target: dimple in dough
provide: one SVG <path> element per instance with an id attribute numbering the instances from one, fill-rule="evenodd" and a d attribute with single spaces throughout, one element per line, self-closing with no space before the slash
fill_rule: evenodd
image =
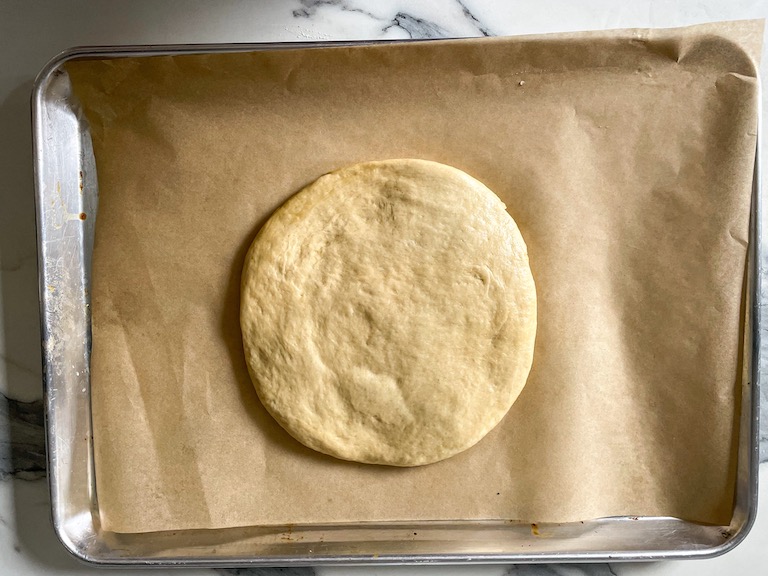
<path id="1" fill-rule="evenodd" d="M 324 175 L 288 200 L 264 225 L 247 254 L 242 280 L 241 321 L 247 365 L 261 402 L 282 427 L 304 445 L 337 458 L 375 464 L 414 466 L 440 461 L 473 446 L 501 421 L 523 388 L 532 365 L 536 327 L 536 293 L 524 240 L 501 200 L 483 184 L 458 169 L 430 161 L 403 159 L 358 164 Z"/>

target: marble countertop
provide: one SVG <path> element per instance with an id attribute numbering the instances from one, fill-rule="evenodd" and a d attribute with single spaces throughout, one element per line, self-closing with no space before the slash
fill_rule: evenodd
<path id="1" fill-rule="evenodd" d="M 400 38 L 504 35 L 631 27 L 672 27 L 709 21 L 768 17 L 768 3 L 763 0 L 698 0 L 618 2 L 614 0 L 553 1 L 519 0 L 424 0 L 407 2 L 400 0 L 231 0 L 218 2 L 137 0 L 118 4 L 102 0 L 37 1 L 0 0 L 0 257 L 0 574 L 77 574 L 97 571 L 72 559 L 59 544 L 50 525 L 45 466 L 38 303 L 29 98 L 34 77 L 46 62 L 60 50 L 79 45 L 195 43 Z M 713 560 L 628 564 L 373 568 L 332 568 L 188 570 L 184 573 L 205 574 L 304 575 L 443 574 L 488 576 L 504 574 L 538 575 L 713 574 L 755 574 L 768 564 L 768 420 L 768 384 L 762 390 L 761 467 L 761 502 L 756 524 L 746 540 L 732 552 Z M 762 72 L 767 77 L 768 51 L 764 50 Z"/>

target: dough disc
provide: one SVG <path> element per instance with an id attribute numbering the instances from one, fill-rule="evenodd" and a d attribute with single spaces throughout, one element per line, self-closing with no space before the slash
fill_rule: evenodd
<path id="1" fill-rule="evenodd" d="M 477 180 L 452 167 L 423 160 L 393 160 L 358 164 L 323 176 L 288 200 L 264 225 L 247 254 L 242 281 L 241 321 L 246 359 L 253 383 L 264 406 L 293 437 L 310 448 L 342 459 L 400 466 L 422 465 L 445 459 L 474 445 L 500 422 L 523 388 L 531 367 L 536 327 L 536 295 L 525 244 L 516 225 L 497 196 Z"/>

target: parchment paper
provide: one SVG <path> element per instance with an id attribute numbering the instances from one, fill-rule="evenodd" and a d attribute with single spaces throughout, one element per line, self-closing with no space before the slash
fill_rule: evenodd
<path id="1" fill-rule="evenodd" d="M 567 521 L 614 515 L 672 515 L 699 522 L 729 523 L 733 499 L 743 286 L 756 132 L 756 71 L 749 54 L 759 54 L 762 21 L 664 31 L 646 30 L 254 53 L 72 62 L 66 66 L 92 126 L 100 195 L 93 263 L 93 350 L 91 371 L 97 488 L 102 524 L 108 531 L 135 532 L 282 523 L 477 518 Z M 419 468 L 402 469 L 343 462 L 302 447 L 280 428 L 261 408 L 245 368 L 238 317 L 240 271 L 246 250 L 264 220 L 291 195 L 323 173 L 354 162 L 401 157 L 428 158 L 464 169 L 500 195 L 527 240 L 540 303 L 534 366 L 526 388 L 503 422 L 474 448 L 447 461 Z"/>

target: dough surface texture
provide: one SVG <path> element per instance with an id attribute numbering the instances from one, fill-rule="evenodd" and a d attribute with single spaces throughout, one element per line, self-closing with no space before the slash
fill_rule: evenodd
<path id="1" fill-rule="evenodd" d="M 289 199 L 263 226 L 246 256 L 241 288 L 241 321 L 246 361 L 257 393 L 269 413 L 297 440 L 310 448 L 345 460 L 399 466 L 423 465 L 445 459 L 473 446 L 501 421 L 524 387 L 532 364 L 536 329 L 536 293 L 524 240 L 501 200 L 483 184 L 458 169 L 425 160 L 389 160 L 355 165 L 324 175 Z"/>

